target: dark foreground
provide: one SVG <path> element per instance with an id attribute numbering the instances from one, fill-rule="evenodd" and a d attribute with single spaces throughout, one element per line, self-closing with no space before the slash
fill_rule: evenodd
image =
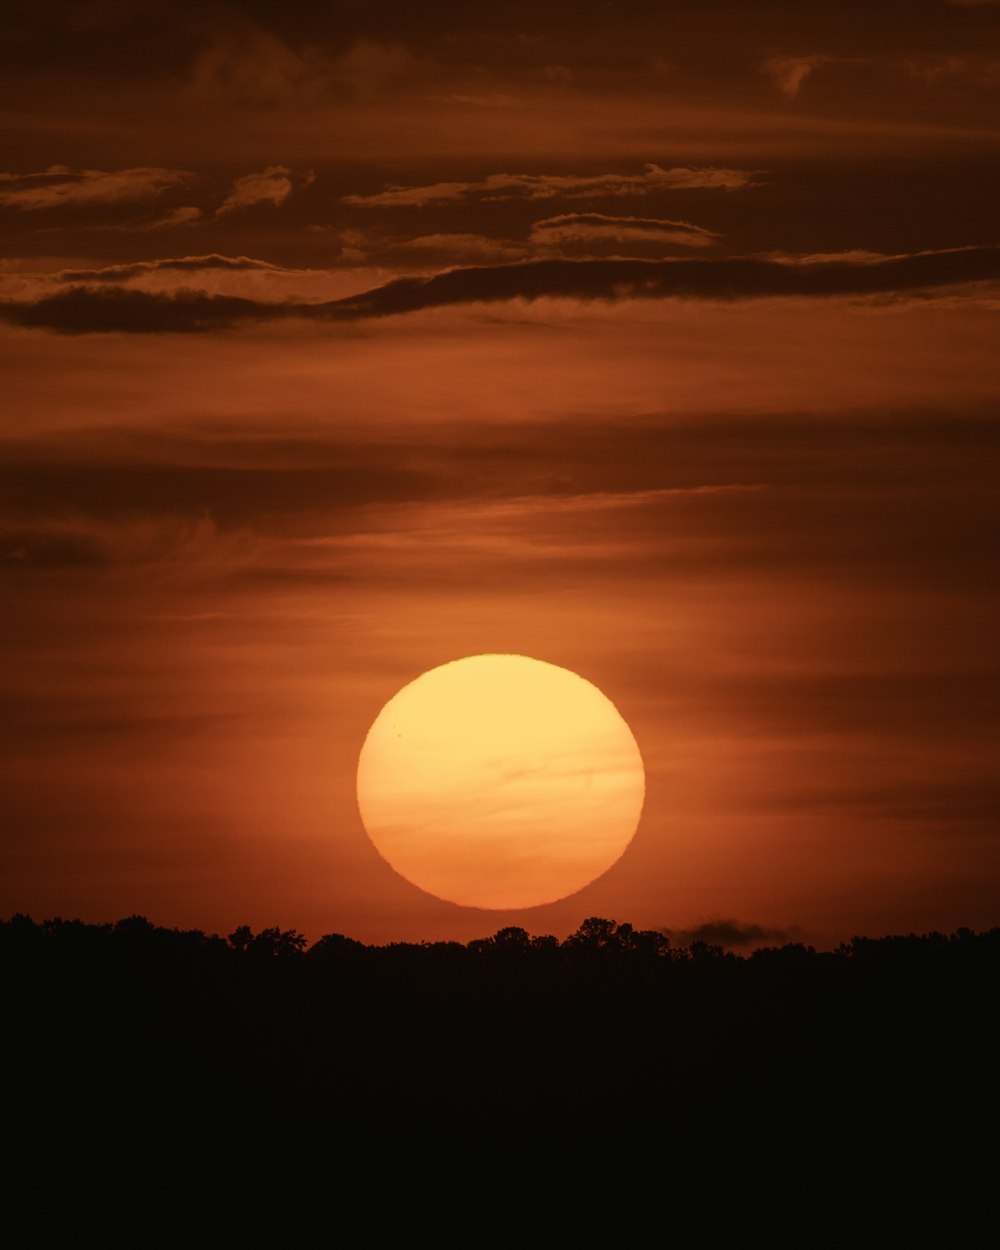
<path id="1" fill-rule="evenodd" d="M 4 1245 L 175 1246 L 383 1244 L 406 1240 L 480 1246 L 634 1240 L 704 1247 L 739 1245 L 986 1247 L 996 1245 L 999 931 L 854 940 L 832 953 L 794 945 L 735 956 L 706 945 L 675 949 L 660 935 L 593 918 L 564 943 L 510 928 L 480 942 L 366 947 L 334 934 L 309 947 L 292 931 L 237 932 L 227 939 L 154 927 L 139 917 L 104 926 L 16 918 L 0 925 L 6 1046 L 3 1118 Z"/>

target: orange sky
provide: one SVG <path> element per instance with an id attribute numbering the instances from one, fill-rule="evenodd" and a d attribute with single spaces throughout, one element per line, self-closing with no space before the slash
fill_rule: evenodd
<path id="1" fill-rule="evenodd" d="M 508 923 L 562 935 L 593 914 L 686 933 L 715 920 L 827 944 L 854 933 L 998 924 L 996 350 L 1000 263 L 992 187 L 997 162 L 1000 4 L 676 5 L 623 3 L 591 16 L 555 3 L 492 6 L 216 5 L 187 16 L 164 4 L 15 4 L 0 91 L 14 124 L 0 140 L 0 576 L 4 592 L 0 912 L 105 920 L 140 911 L 156 922 L 225 932 L 244 921 L 380 941 L 478 937 Z M 358 752 L 377 710 L 420 671 L 480 651 L 528 654 L 583 674 L 613 700 L 633 730 L 647 767 L 647 800 L 635 843 L 605 877 L 561 903 L 519 912 L 483 912 L 438 901 L 394 875 L 364 836 L 353 791 Z"/>

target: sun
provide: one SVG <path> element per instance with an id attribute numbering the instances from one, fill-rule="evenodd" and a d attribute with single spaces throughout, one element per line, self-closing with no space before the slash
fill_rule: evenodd
<path id="1" fill-rule="evenodd" d="M 384 859 L 408 881 L 438 898 L 467 906 L 490 909 L 527 908 L 555 901 L 583 888 L 617 862 L 634 836 L 642 809 L 645 786 L 643 762 L 635 738 L 611 700 L 590 682 L 568 669 L 523 655 L 489 654 L 464 657 L 423 673 L 390 698 L 372 724 L 360 753 L 357 782 L 358 803 L 365 830 Z"/>

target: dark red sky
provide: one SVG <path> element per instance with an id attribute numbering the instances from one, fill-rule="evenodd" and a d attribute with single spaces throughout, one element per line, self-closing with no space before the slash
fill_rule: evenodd
<path id="1" fill-rule="evenodd" d="M 563 934 L 592 913 L 680 931 L 720 919 L 826 943 L 854 933 L 998 924 L 996 349 L 1000 278 L 996 191 L 1000 130 L 1000 4 L 919 1 L 880 4 L 218 4 L 186 11 L 151 0 L 14 4 L 4 27 L 0 156 L 0 575 L 4 591 L 1 911 L 107 920 L 139 910 L 157 922 L 225 931 L 243 921 L 383 940 L 478 936 L 508 923 Z M 428 667 L 481 651 L 522 652 L 578 671 L 610 695 L 632 727 L 647 764 L 648 802 L 634 845 L 606 876 L 569 900 L 523 913 L 489 913 L 442 904 L 395 876 L 364 837 L 353 794 L 358 750 L 375 713 L 400 686 Z"/>

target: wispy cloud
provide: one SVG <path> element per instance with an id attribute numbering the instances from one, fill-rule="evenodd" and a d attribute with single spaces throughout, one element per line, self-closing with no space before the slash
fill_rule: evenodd
<path id="1" fill-rule="evenodd" d="M 282 40 L 245 16 L 242 20 L 231 20 L 196 56 L 190 70 L 189 94 L 200 103 L 266 106 L 313 98 L 327 88 L 327 79 L 320 67 L 294 52 Z"/>
<path id="2" fill-rule="evenodd" d="M 807 56 L 779 56 L 771 57 L 762 64 L 761 69 L 774 83 L 780 91 L 790 99 L 796 99 L 804 83 L 814 70 L 832 60 L 828 55 L 809 55 Z"/>
<path id="3" fill-rule="evenodd" d="M 381 42 L 373 39 L 363 38 L 356 41 L 349 51 L 339 58 L 331 67 L 333 78 L 353 95 L 365 99 L 371 99 L 384 92 L 392 83 L 414 72 L 417 66 L 416 59 L 403 44 L 397 41 Z"/>
<path id="4" fill-rule="evenodd" d="M 443 233 L 417 237 L 395 245 L 398 251 L 412 255 L 424 255 L 435 258 L 444 263 L 457 263 L 474 264 L 478 262 L 495 262 L 524 259 L 530 252 L 524 245 L 511 241 L 473 234 Z"/>
<path id="5" fill-rule="evenodd" d="M 465 200 L 554 199 L 578 199 L 640 196 L 659 191 L 714 188 L 731 190 L 749 186 L 755 177 L 753 171 L 716 167 L 677 167 L 665 169 L 655 164 L 647 164 L 639 174 L 560 175 L 496 173 L 480 180 L 465 182 L 454 181 L 412 186 L 390 186 L 376 194 L 343 196 L 343 202 L 362 207 L 416 207 L 435 203 L 458 202 Z"/>
<path id="6" fill-rule="evenodd" d="M 190 172 L 154 167 L 139 167 L 115 171 L 88 170 L 74 171 L 64 166 L 53 166 L 43 172 L 20 175 L 7 173 L 0 174 L 0 205 L 27 211 L 43 211 L 66 207 L 135 203 L 155 200 L 167 191 L 184 184 L 194 177 Z"/>
<path id="7" fill-rule="evenodd" d="M 159 215 L 142 217 L 124 222 L 91 224 L 74 223 L 71 229 L 97 233 L 105 232 L 116 233 L 148 233 L 194 226 L 201 222 L 204 216 L 202 208 L 194 206 L 179 206 Z M 44 228 L 46 233 L 56 233 L 65 232 L 69 227 L 63 225 Z"/>
<path id="8" fill-rule="evenodd" d="M 309 186 L 314 179 L 314 174 L 296 175 L 288 167 L 277 165 L 268 167 L 263 172 L 246 175 L 235 179 L 229 193 L 217 210 L 218 216 L 259 206 L 278 207 L 286 201 L 296 186 Z"/>
<path id="9" fill-rule="evenodd" d="M 959 56 L 952 54 L 943 56 L 926 56 L 922 58 L 911 57 L 901 62 L 900 68 L 911 77 L 923 82 L 929 87 L 939 87 L 943 85 L 963 85 L 975 88 L 995 89 L 1000 79 L 1000 57 L 993 55 L 973 55 Z"/>
<path id="10" fill-rule="evenodd" d="M 113 227 L 115 229 L 128 232 L 145 233 L 161 230 L 192 226 L 199 222 L 203 216 L 203 211 L 197 206 L 179 206 L 152 220 Z"/>
<path id="11" fill-rule="evenodd" d="M 714 244 L 719 236 L 711 231 L 687 222 L 668 219 L 619 216 L 596 213 L 568 213 L 537 221 L 531 228 L 531 241 L 545 245 L 569 242 L 584 242 L 597 241 L 665 243 L 700 248 Z"/>
<path id="12" fill-rule="evenodd" d="M 38 301 L 59 294 L 104 291 L 110 303 L 118 304 L 130 294 L 141 293 L 173 297 L 190 305 L 214 296 L 242 298 L 262 308 L 281 307 L 286 303 L 325 303 L 364 287 L 364 277 L 354 268 L 310 269 L 286 267 L 249 256 L 211 253 L 169 257 L 108 265 L 32 270 L 24 265 L 0 267 L 0 320 L 5 303 L 12 301 Z M 433 267 L 440 268 L 441 256 Z"/>
<path id="13" fill-rule="evenodd" d="M 123 282 L 136 277 L 165 271 L 188 272 L 201 272 L 207 270 L 242 271 L 251 270 L 285 272 L 282 268 L 268 262 L 244 256 L 231 257 L 215 253 L 205 255 L 169 258 L 135 262 L 92 269 L 70 269 L 59 271 L 55 276 L 61 281 L 71 283 L 84 283 L 95 282 L 104 283 Z"/>
<path id="14" fill-rule="evenodd" d="M 125 519 L 119 517 L 112 521 L 85 515 L 25 525 L 0 525 L 0 572 L 26 572 L 34 570 L 132 569 L 144 566 L 160 574 L 217 576 L 222 570 L 229 574 L 253 566 L 268 541 L 242 527 L 221 528 L 208 516 L 159 515 L 141 516 L 134 514 Z"/>

